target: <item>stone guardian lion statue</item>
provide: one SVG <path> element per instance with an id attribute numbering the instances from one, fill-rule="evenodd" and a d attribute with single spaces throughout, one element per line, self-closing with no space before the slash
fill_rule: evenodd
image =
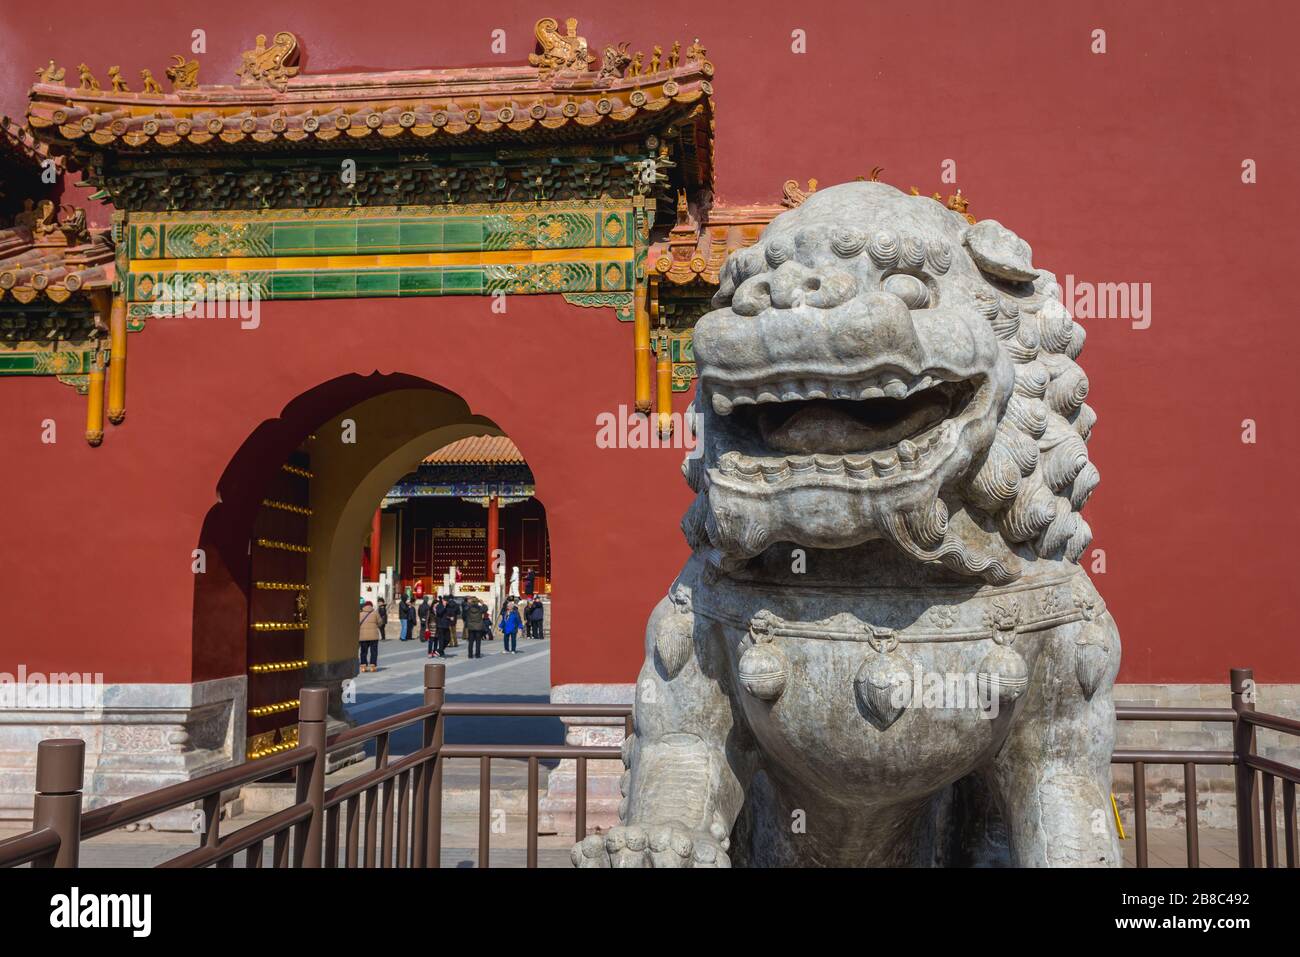
<path id="1" fill-rule="evenodd" d="M 574 846 L 574 864 L 585 867 L 868 866 L 1120 866 L 1109 798 L 1114 725 L 1112 689 L 1121 656 L 1117 627 L 1079 562 L 1092 536 L 1079 511 L 1099 481 L 1085 445 L 1096 416 L 1084 402 L 1089 382 L 1076 362 L 1085 334 L 1064 308 L 1054 276 L 1032 266 L 1029 244 L 993 220 L 973 224 L 939 203 L 872 181 L 823 189 L 772 221 L 757 244 L 728 258 L 713 306 L 695 329 L 699 447 L 683 465 L 695 498 L 682 523 L 693 555 L 649 619 L 632 735 L 625 743 L 621 825 Z"/>

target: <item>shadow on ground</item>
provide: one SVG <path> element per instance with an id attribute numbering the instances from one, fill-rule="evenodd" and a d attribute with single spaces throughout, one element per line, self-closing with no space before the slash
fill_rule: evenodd
<path id="1" fill-rule="evenodd" d="M 564 725 L 557 717 L 448 716 L 444 740 L 452 744 L 534 744 L 555 745 L 564 743 Z M 549 702 L 549 695 L 463 694 L 448 694 L 448 702 L 486 704 L 545 704 Z M 390 743 L 390 755 L 404 755 L 418 749 L 421 743 L 420 726 L 411 726 L 394 733 Z M 387 713 L 394 714 L 419 707 L 423 700 L 421 695 L 414 693 L 392 703 Z M 366 700 L 385 696 L 360 694 L 356 704 L 365 705 Z M 374 756 L 374 742 L 367 744 L 366 755 Z M 366 720 L 376 720 L 368 715 Z"/>

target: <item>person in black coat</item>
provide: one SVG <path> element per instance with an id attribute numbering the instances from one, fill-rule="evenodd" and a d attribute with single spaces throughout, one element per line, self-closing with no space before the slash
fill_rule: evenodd
<path id="1" fill-rule="evenodd" d="M 422 636 L 419 629 L 419 620 L 417 603 L 413 600 L 408 603 L 406 612 L 408 624 L 408 637 L 415 640 L 421 640 Z"/>
<path id="2" fill-rule="evenodd" d="M 456 618 L 456 610 L 455 605 L 447 600 L 445 596 L 439 595 L 430 610 L 430 623 L 431 631 L 428 643 L 428 657 L 445 657 L 445 650 L 451 639 L 451 632 L 454 627 Z"/>
<path id="3" fill-rule="evenodd" d="M 529 637 L 540 640 L 544 638 L 544 621 L 545 609 L 543 603 L 535 598 L 528 606 L 526 610 L 527 625 L 529 630 Z"/>
<path id="4" fill-rule="evenodd" d="M 418 604 L 417 609 L 419 624 L 419 632 L 418 637 L 422 639 L 426 638 L 426 631 L 430 631 L 431 627 L 429 620 L 430 610 L 431 604 L 429 596 L 425 595 Z"/>
<path id="5" fill-rule="evenodd" d="M 486 607 L 475 597 L 471 597 L 464 610 L 464 619 L 468 644 L 468 658 L 482 658 L 481 642 L 487 627 L 488 616 Z"/>
<path id="6" fill-rule="evenodd" d="M 398 640 L 405 641 L 410 637 L 408 633 L 409 631 L 408 605 L 405 593 L 402 593 L 399 599 L 397 614 L 400 632 Z"/>

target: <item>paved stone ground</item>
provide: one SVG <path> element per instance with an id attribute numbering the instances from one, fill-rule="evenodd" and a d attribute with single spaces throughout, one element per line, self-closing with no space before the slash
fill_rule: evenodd
<path id="1" fill-rule="evenodd" d="M 197 846 L 195 835 L 172 832 L 113 832 L 84 843 L 81 850 L 81 866 L 93 868 L 147 868 L 156 866 Z M 442 866 L 448 868 L 477 866 L 477 818 L 458 815 L 444 819 Z M 512 815 L 505 819 L 504 832 L 492 834 L 489 852 L 489 866 L 494 867 L 524 867 L 526 862 L 525 818 Z M 543 835 L 538 838 L 538 862 L 540 867 L 570 868 L 569 850 L 573 842 L 571 836 Z M 257 821 L 261 815 L 247 814 L 221 824 L 224 833 Z M 272 852 L 269 844 L 263 852 L 263 867 L 273 867 Z M 244 853 L 236 857 L 236 867 L 244 867 Z"/>
<path id="2" fill-rule="evenodd" d="M 114 833 L 83 844 L 82 865 L 88 867 L 152 867 L 195 846 L 195 837 L 186 834 Z M 477 867 L 477 841 L 476 820 L 470 817 L 459 816 L 445 820 L 442 867 Z M 523 867 L 525 863 L 523 819 L 511 815 L 507 820 L 505 833 L 492 835 L 489 856 L 490 867 Z M 1153 868 L 1186 868 L 1185 838 L 1181 831 L 1160 829 L 1149 831 L 1149 866 Z M 1200 833 L 1200 858 L 1202 868 L 1232 868 L 1236 866 L 1236 838 L 1231 830 L 1203 829 Z M 570 868 L 568 850 L 573 840 L 568 835 L 539 836 L 538 864 L 544 868 Z M 1136 844 L 1131 838 L 1123 842 L 1125 867 L 1135 867 Z M 251 823 L 257 816 L 246 815 L 222 825 L 228 829 Z M 269 847 L 264 854 L 264 867 L 272 866 Z M 243 858 L 240 854 L 237 866 L 243 866 Z"/>
<path id="3" fill-rule="evenodd" d="M 1148 866 L 1152 868 L 1187 868 L 1186 832 L 1181 829 L 1150 829 L 1148 833 Z M 1236 832 L 1231 829 L 1200 828 L 1198 836 L 1200 868 L 1237 868 L 1237 845 Z M 1136 842 L 1130 832 L 1122 845 L 1126 867 L 1136 867 Z"/>
<path id="4" fill-rule="evenodd" d="M 484 641 L 482 659 L 467 658 L 468 645 L 463 639 L 458 647 L 450 647 L 445 661 L 447 701 L 497 703 L 548 703 L 550 690 L 550 640 L 518 639 L 518 655 L 502 655 L 502 640 Z M 357 676 L 356 702 L 347 707 L 348 716 L 365 724 L 423 704 L 423 667 L 428 661 L 425 643 L 405 642 L 392 638 L 379 644 L 379 671 Z M 557 718 L 530 718 L 454 717 L 447 720 L 446 739 L 449 743 L 497 744 L 502 743 L 563 744 L 563 725 Z M 419 747 L 420 730 L 414 727 L 395 734 L 390 744 L 393 754 L 407 754 Z"/>

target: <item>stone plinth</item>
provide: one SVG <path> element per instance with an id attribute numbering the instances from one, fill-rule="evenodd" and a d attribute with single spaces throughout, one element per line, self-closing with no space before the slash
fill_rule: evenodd
<path id="1" fill-rule="evenodd" d="M 625 767 L 618 758 L 611 760 L 588 760 L 587 766 L 586 832 L 605 831 L 618 823 L 618 807 L 622 799 L 619 783 Z M 573 834 L 576 825 L 577 769 L 575 760 L 565 758 L 549 773 L 547 790 L 539 802 L 539 830 L 544 833 Z M 620 746 L 624 739 L 624 720 L 620 718 L 564 717 L 567 744 L 573 746 Z M 632 704 L 635 684 L 571 684 L 554 686 L 550 700 L 556 704 Z"/>
<path id="2" fill-rule="evenodd" d="M 31 820 L 37 744 L 45 738 L 78 738 L 87 742 L 83 807 L 88 810 L 226 768 L 242 760 L 245 743 L 247 678 L 242 675 L 191 684 L 105 684 L 68 704 L 68 698 L 34 706 L 31 684 L 12 685 L 16 706 L 0 708 L 0 819 Z M 139 827 L 160 830 L 192 830 L 194 811 L 186 806 L 140 823 Z"/>

